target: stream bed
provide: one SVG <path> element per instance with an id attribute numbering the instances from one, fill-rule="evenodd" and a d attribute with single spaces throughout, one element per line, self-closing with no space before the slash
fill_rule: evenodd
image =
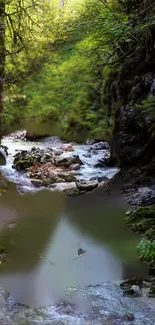
<path id="1" fill-rule="evenodd" d="M 29 142 L 8 138 L 4 139 L 2 144 L 9 148 L 6 166 L 1 166 L 1 172 L 16 186 L 12 186 L 5 195 L 0 197 L 0 244 L 6 247 L 8 253 L 6 262 L 0 266 L 0 285 L 10 292 L 12 299 L 5 290 L 0 289 L 0 325 L 32 325 L 36 324 L 53 325 L 95 325 L 114 324 L 119 325 L 134 324 L 141 325 L 146 324 L 155 325 L 155 313 L 153 309 L 152 299 L 146 301 L 145 297 L 135 298 L 123 297 L 118 283 L 124 279 L 134 276 L 140 277 L 147 275 L 148 270 L 139 260 L 135 250 L 140 238 L 125 227 L 123 217 L 129 207 L 121 195 L 119 178 L 109 186 L 109 191 L 105 192 L 104 188 L 99 188 L 89 194 L 72 197 L 66 197 L 62 192 L 52 192 L 44 188 L 36 189 L 24 174 L 12 168 L 13 156 L 17 151 L 24 149 L 28 150 L 35 146 L 41 148 L 58 147 L 63 143 L 58 137 L 52 137 L 39 142 Z M 84 163 L 81 169 L 80 177 L 89 180 L 93 177 L 104 176 L 111 178 L 117 173 L 118 168 L 99 167 L 95 169 L 94 165 L 107 154 L 107 150 L 98 150 L 93 154 L 89 154 L 91 145 L 74 145 L 74 151 Z"/>

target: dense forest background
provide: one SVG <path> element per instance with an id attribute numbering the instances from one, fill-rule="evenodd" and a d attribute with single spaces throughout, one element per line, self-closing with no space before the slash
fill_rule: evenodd
<path id="1" fill-rule="evenodd" d="M 13 129 L 22 128 L 23 124 L 35 132 L 34 123 L 45 124 L 49 134 L 55 131 L 55 124 L 58 133 L 63 133 L 64 138 L 71 135 L 72 139 L 78 133 L 84 136 L 100 139 L 111 137 L 115 128 L 115 118 L 122 102 L 121 96 L 115 96 L 115 90 L 111 89 L 112 94 L 106 91 L 112 78 L 118 83 L 116 75 L 122 71 L 122 78 L 125 67 L 134 61 L 143 62 L 150 54 L 150 49 L 154 24 L 154 3 L 150 0 L 141 1 L 129 0 L 102 0 L 56 1 L 12 0 L 10 1 L 1 1 L 1 8 L 0 12 L 1 22 L 0 36 L 1 42 L 0 50 L 1 66 L 1 114 L 3 126 L 1 132 L 3 134 Z"/>

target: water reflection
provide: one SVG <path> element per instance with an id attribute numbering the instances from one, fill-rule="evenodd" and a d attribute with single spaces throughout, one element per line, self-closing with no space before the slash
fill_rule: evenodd
<path id="1" fill-rule="evenodd" d="M 105 194 L 101 189 L 84 196 L 74 197 L 65 199 L 60 193 L 52 193 L 46 190 L 31 194 L 20 196 L 13 189 L 0 199 L 1 230 L 0 237 L 0 244 L 6 246 L 8 252 L 7 263 L 0 266 L 0 284 L 4 286 L 8 289 L 18 302 L 37 307 L 50 304 L 64 298 L 64 289 L 68 286 L 78 286 L 98 284 L 110 280 L 118 280 L 123 278 L 124 266 L 127 264 L 137 269 L 138 274 L 145 272 L 138 261 L 135 248 L 138 241 L 138 238 L 124 226 L 123 217 L 126 206 L 120 197 L 120 193 L 115 189 Z M 80 247 L 85 253 L 79 256 L 78 253 Z M 6 221 L 10 223 L 9 227 L 5 225 Z"/>

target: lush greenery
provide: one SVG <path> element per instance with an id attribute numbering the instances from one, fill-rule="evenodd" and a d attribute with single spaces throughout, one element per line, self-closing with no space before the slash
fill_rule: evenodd
<path id="1" fill-rule="evenodd" d="M 147 240 L 144 238 L 143 238 L 140 243 L 137 250 L 138 250 L 138 253 L 142 261 L 143 261 L 149 264 L 152 269 L 155 269 L 155 241 L 152 242 Z"/>
<path id="2" fill-rule="evenodd" d="M 138 253 L 141 259 L 142 260 L 146 262 L 154 269 L 155 267 L 155 206 L 151 206 L 153 207 L 140 207 L 137 209 L 127 214 L 125 220 L 127 225 L 131 227 L 134 231 L 143 235 L 144 236 L 138 246 Z"/>
<path id="3" fill-rule="evenodd" d="M 154 21 L 151 14 L 149 16 L 149 23 L 145 24 L 141 19 L 139 11 L 145 10 L 140 4 L 137 8 L 139 14 L 138 18 L 130 9 L 128 1 L 100 1 L 88 0 L 85 2 L 81 0 L 81 3 L 69 2 L 61 9 L 56 1 L 49 4 L 45 2 L 39 17 L 33 13 L 32 17 L 36 24 L 33 33 L 33 37 L 27 32 L 23 50 L 13 56 L 7 58 L 6 75 L 9 82 L 9 88 L 6 88 L 4 119 L 7 125 L 23 122 L 23 119 L 32 118 L 40 122 L 51 121 L 59 121 L 64 133 L 73 135 L 80 131 L 83 137 L 87 134 L 92 137 L 100 138 L 105 138 L 107 129 L 110 135 L 115 125 L 115 110 L 111 112 L 110 123 L 107 123 L 107 112 L 106 101 L 104 101 L 104 90 L 106 82 L 112 72 L 121 68 L 124 60 L 131 60 L 144 34 L 147 37 Z"/>

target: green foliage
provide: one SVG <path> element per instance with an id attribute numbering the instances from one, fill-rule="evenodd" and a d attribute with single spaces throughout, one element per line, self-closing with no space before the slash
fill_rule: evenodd
<path id="1" fill-rule="evenodd" d="M 0 246 L 0 254 L 6 253 L 6 248 L 2 246 Z"/>
<path id="2" fill-rule="evenodd" d="M 155 237 L 155 207 L 153 206 L 151 207 L 140 207 L 134 211 L 130 211 L 130 212 L 127 216 L 126 214 L 125 220 L 126 224 L 133 229 L 133 231 L 137 232 L 144 235 L 149 240 L 153 241 Z"/>
<path id="3" fill-rule="evenodd" d="M 155 241 L 149 241 L 144 238 L 143 238 L 140 243 L 137 249 L 139 255 L 142 261 L 147 262 L 150 266 L 151 268 L 155 269 Z"/>
<path id="4" fill-rule="evenodd" d="M 151 121 L 149 129 L 148 128 L 149 133 L 154 140 L 155 136 L 155 96 L 153 96 L 148 98 L 147 98 L 140 103 L 141 104 L 136 104 L 135 107 L 136 108 L 141 110 L 144 114 L 148 114 L 149 116 L 150 121 Z"/>
<path id="5" fill-rule="evenodd" d="M 145 98 L 147 99 L 143 100 L 141 104 L 136 104 L 135 107 L 140 109 L 145 112 L 150 112 L 154 113 L 155 109 L 155 96 L 151 96 L 153 97 Z"/>
<path id="6" fill-rule="evenodd" d="M 155 24 L 150 10 L 145 10 L 148 19 L 144 23 L 143 5 L 138 4 L 133 11 L 133 4 L 126 1 L 109 1 L 81 0 L 78 4 L 71 0 L 66 3 L 64 8 L 60 10 L 58 0 L 50 2 L 42 2 L 40 10 L 36 12 L 30 7 L 27 12 L 32 18 L 31 23 L 26 14 L 25 25 L 20 26 L 20 33 L 25 37 L 24 49 L 10 57 L 6 57 L 6 79 L 9 86 L 5 92 L 5 101 L 4 122 L 6 126 L 11 124 L 18 123 L 29 118 L 34 118 L 41 122 L 49 121 L 60 121 L 64 135 L 70 134 L 73 136 L 78 132 L 100 139 L 112 134 L 115 127 L 115 120 L 116 112 L 120 106 L 120 101 L 115 104 L 110 112 L 105 99 L 104 89 L 113 72 L 119 70 L 124 62 L 133 58 L 140 52 L 141 40 L 146 45 L 151 36 L 151 30 Z M 8 13 L 13 13 L 15 1 L 12 0 Z M 16 31 L 18 19 L 14 16 L 14 25 Z M 8 37 L 8 50 L 13 45 Z M 13 48 L 15 52 L 17 48 L 16 43 Z M 8 28 L 5 33 L 9 34 Z"/>
<path id="7" fill-rule="evenodd" d="M 125 218 L 126 224 L 131 227 L 134 231 L 139 233 L 145 236 L 140 242 L 137 249 L 139 255 L 142 261 L 146 262 L 152 267 L 150 268 L 155 268 L 155 206 L 150 206 L 152 207 L 140 207 L 137 209 L 128 213 Z"/>
<path id="8" fill-rule="evenodd" d="M 66 7 L 60 18 L 58 8 L 55 3 L 51 14 L 46 17 L 49 19 L 43 20 L 42 33 L 43 36 L 37 37 L 37 43 L 32 45 L 32 50 L 29 50 L 29 58 L 22 51 L 16 58 L 16 67 L 18 63 L 18 72 L 9 60 L 7 64 L 8 74 L 19 80 L 14 87 L 6 91 L 5 111 L 4 118 L 5 124 L 20 123 L 21 119 L 29 117 L 34 117 L 41 121 L 48 119 L 55 120 L 61 120 L 64 132 L 73 134 L 79 131 L 94 137 L 104 137 L 106 125 L 103 116 L 103 112 L 100 95 L 100 89 L 103 77 L 102 70 L 105 62 L 111 52 L 111 48 L 114 38 L 118 36 L 126 18 L 123 19 L 123 14 L 118 14 L 119 18 L 119 23 L 109 9 L 99 2 L 97 6 L 93 1 L 89 1 L 84 5 L 74 9 L 74 14 L 70 17 L 69 15 L 74 5 Z M 112 23 L 112 22 L 116 24 L 116 29 Z M 47 14 L 47 8 L 44 9 Z M 95 9 L 96 15 L 93 14 Z"/>

